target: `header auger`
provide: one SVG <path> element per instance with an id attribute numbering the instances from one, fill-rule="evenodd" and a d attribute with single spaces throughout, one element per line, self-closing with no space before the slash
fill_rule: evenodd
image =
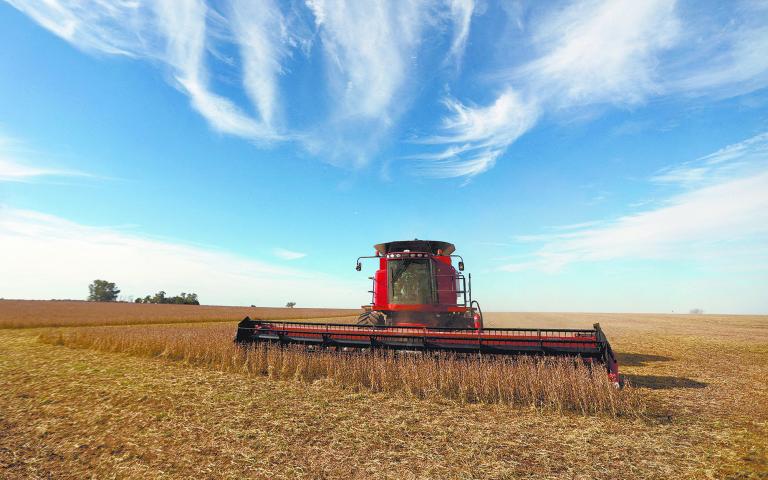
<path id="1" fill-rule="evenodd" d="M 395 241 L 375 245 L 375 255 L 358 257 L 355 270 L 362 271 L 362 259 L 378 259 L 378 268 L 372 277 L 371 304 L 363 306 L 364 311 L 358 318 L 356 325 L 251 320 L 248 316 L 240 322 L 235 340 L 240 343 L 267 342 L 281 344 L 299 344 L 324 348 L 333 347 L 339 349 L 376 349 L 453 352 L 467 354 L 517 355 L 523 354 L 579 357 L 590 363 L 603 365 L 613 383 L 622 384 L 617 362 L 606 337 L 598 324 L 594 324 L 592 329 L 550 329 L 486 328 L 483 323 L 483 315 L 478 302 L 471 297 L 471 275 L 463 276 L 464 264 L 462 257 L 454 254 L 455 246 L 448 242 L 413 239 L 405 241 Z"/>

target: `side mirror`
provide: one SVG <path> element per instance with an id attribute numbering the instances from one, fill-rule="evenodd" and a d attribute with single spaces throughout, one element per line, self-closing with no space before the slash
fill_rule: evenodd
<path id="1" fill-rule="evenodd" d="M 356 265 L 355 270 L 357 271 L 361 271 L 361 263 L 357 262 L 359 263 L 356 263 Z"/>
<path id="2" fill-rule="evenodd" d="M 458 263 L 458 267 L 459 271 L 463 271 L 464 269 L 464 265 L 463 261 L 459 261 Z"/>

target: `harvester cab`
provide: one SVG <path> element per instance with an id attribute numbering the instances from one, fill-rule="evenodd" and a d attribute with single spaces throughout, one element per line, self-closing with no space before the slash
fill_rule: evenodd
<path id="1" fill-rule="evenodd" d="M 592 329 L 485 328 L 479 303 L 471 297 L 471 276 L 463 274 L 463 259 L 455 253 L 454 245 L 447 242 L 415 239 L 376 244 L 374 256 L 358 257 L 355 270 L 362 271 L 361 259 L 378 259 L 378 268 L 372 277 L 371 303 L 367 305 L 355 324 L 341 324 L 253 320 L 247 317 L 239 323 L 235 341 L 241 344 L 256 343 L 271 343 L 281 345 L 297 344 L 313 348 L 332 348 L 350 351 L 388 350 L 395 351 L 448 352 L 460 355 L 535 355 L 573 357 L 605 369 L 616 386 L 622 383 L 616 358 L 606 337 L 599 324 L 594 324 Z"/>
<path id="2" fill-rule="evenodd" d="M 464 265 L 462 257 L 454 254 L 455 246 L 448 242 L 416 239 L 375 244 L 375 256 L 358 257 L 355 270 L 361 271 L 361 259 L 378 259 L 378 268 L 372 277 L 371 304 L 362 306 L 365 311 L 358 318 L 358 325 L 379 326 L 405 326 L 439 328 L 467 328 L 482 329 L 482 313 L 478 302 L 472 299 L 471 286 L 471 275 L 465 277 L 462 272 Z M 458 269 L 452 264 L 455 258 L 458 262 Z"/>

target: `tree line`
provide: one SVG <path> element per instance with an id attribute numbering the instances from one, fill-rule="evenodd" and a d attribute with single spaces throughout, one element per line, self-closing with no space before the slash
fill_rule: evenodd
<path id="1" fill-rule="evenodd" d="M 152 296 L 148 295 L 143 298 L 136 298 L 135 303 L 156 304 L 173 304 L 196 305 L 200 305 L 197 294 L 193 293 L 188 294 L 184 292 L 176 296 L 167 297 L 165 291 L 161 291 Z"/>
<path id="2" fill-rule="evenodd" d="M 173 296 L 166 296 L 166 292 L 160 291 L 153 295 L 148 295 L 142 298 L 137 298 L 134 303 L 159 304 L 172 304 L 199 305 L 198 295 L 194 293 L 187 293 L 183 292 L 179 295 Z M 89 286 L 89 294 L 87 300 L 97 302 L 112 302 L 117 301 L 120 291 L 114 282 L 109 282 L 105 280 L 97 279 L 92 282 Z"/>

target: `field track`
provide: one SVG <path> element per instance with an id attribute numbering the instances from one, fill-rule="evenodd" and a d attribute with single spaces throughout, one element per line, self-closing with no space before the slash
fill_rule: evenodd
<path id="1" fill-rule="evenodd" d="M 305 382 L 250 375 L 167 357 L 150 357 L 41 343 L 39 334 L 57 329 L 5 328 L 0 335 L 0 478 L 164 478 L 502 478 L 603 478 L 768 479 L 768 316 L 754 316 L 488 313 L 487 323 L 500 326 L 581 327 L 599 320 L 617 352 L 623 370 L 642 398 L 647 410 L 640 418 L 571 414 L 437 398 L 419 399 L 403 393 L 393 394 L 343 388 L 324 381 Z M 229 322 L 124 328 L 156 330 L 225 329 Z M 93 329 L 87 326 L 60 328 L 62 333 Z M 0 319 L 13 316 L 2 310 L 8 303 L 0 302 Z M 150 323 L 170 323 L 157 316 Z"/>

